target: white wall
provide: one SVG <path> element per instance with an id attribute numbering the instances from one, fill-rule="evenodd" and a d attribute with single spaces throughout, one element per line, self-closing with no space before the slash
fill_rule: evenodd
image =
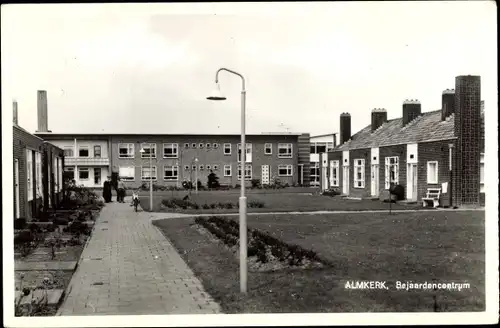
<path id="1" fill-rule="evenodd" d="M 79 166 L 75 172 L 75 180 L 77 185 L 82 185 L 86 187 L 103 187 L 103 184 L 106 179 L 108 175 L 110 175 L 108 168 L 109 167 L 97 167 L 101 169 L 101 179 L 99 183 L 95 185 L 94 178 L 94 173 L 95 167 L 88 167 L 89 171 L 89 179 L 87 180 L 80 180 L 79 177 L 79 171 L 80 167 Z"/>
<path id="2" fill-rule="evenodd" d="M 310 143 L 321 142 L 329 142 L 333 143 L 333 135 L 328 135 L 330 136 L 326 136 L 314 137 L 314 136 L 310 138 Z"/>

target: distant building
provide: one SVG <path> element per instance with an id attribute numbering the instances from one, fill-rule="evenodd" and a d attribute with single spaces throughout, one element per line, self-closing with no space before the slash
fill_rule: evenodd
<path id="1" fill-rule="evenodd" d="M 383 109 L 376 109 L 371 112 L 372 119 L 370 125 L 351 136 L 349 114 L 343 113 L 340 118 L 340 129 L 341 143 L 332 150 L 322 155 L 322 188 L 339 187 L 343 194 L 358 197 L 374 197 L 387 198 L 391 184 L 402 185 L 405 189 L 406 200 L 419 202 L 426 194 L 428 188 L 439 188 L 444 192 L 442 202 L 458 206 L 467 205 L 484 205 L 484 106 L 480 100 L 480 76 L 457 76 L 455 83 L 455 90 L 445 90 L 442 95 L 442 106 L 440 110 L 422 113 L 420 101 L 408 100 L 403 103 L 402 117 L 387 121 L 387 112 Z"/>
<path id="2" fill-rule="evenodd" d="M 320 172 L 320 154 L 333 150 L 337 143 L 337 133 L 330 134 L 325 134 L 321 135 L 311 136 L 310 141 L 310 186 L 319 186 L 321 173 Z"/>
<path id="3" fill-rule="evenodd" d="M 221 184 L 234 186 L 241 183 L 240 134 L 221 135 L 217 134 L 110 134 L 103 133 L 95 134 L 55 133 L 48 131 L 48 122 L 39 122 L 37 136 L 47 140 L 63 149 L 66 157 L 64 170 L 74 177 L 76 183 L 88 187 L 102 187 L 104 180 L 113 172 L 117 172 L 129 188 L 137 187 L 151 178 L 159 185 L 172 186 L 180 186 L 183 181 L 196 181 L 196 176 L 206 186 L 208 174 L 212 171 L 218 176 Z M 308 185 L 310 172 L 310 136 L 306 133 L 264 133 L 246 135 L 246 159 L 244 167 L 245 182 L 249 185 L 251 179 L 259 179 L 262 184 L 272 184 L 275 178 L 290 185 Z M 39 106 L 39 119 L 47 120 L 46 106 Z M 152 169 L 150 173 L 150 155 L 152 159 Z"/>

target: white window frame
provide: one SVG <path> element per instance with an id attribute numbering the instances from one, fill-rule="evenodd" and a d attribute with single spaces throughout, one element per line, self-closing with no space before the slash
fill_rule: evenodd
<path id="1" fill-rule="evenodd" d="M 213 170 L 218 171 L 219 167 L 218 165 L 214 165 L 213 168 Z"/>
<path id="2" fill-rule="evenodd" d="M 484 181 L 485 177 L 485 164 L 484 153 L 481 153 L 480 156 L 480 193 L 484 193 L 485 191 L 485 185 Z"/>
<path id="3" fill-rule="evenodd" d="M 135 158 L 135 147 L 134 143 L 119 143 L 118 146 L 118 158 L 122 159 L 126 159 Z M 121 154 L 120 149 L 123 149 L 121 148 L 126 148 L 127 150 L 127 154 L 125 155 Z"/>
<path id="4" fill-rule="evenodd" d="M 163 179 L 165 181 L 178 181 L 179 179 L 179 167 L 176 165 L 164 165 L 163 172 L 164 172 Z M 171 177 L 167 177 L 166 173 L 168 168 L 172 172 L 172 176 Z M 175 173 L 177 174 L 174 174 Z"/>
<path id="5" fill-rule="evenodd" d="M 74 147 L 67 146 L 63 148 L 64 154 L 65 157 L 70 158 L 74 158 Z M 71 156 L 67 156 L 66 153 L 66 151 L 71 151 Z"/>
<path id="6" fill-rule="evenodd" d="M 206 170 L 211 170 L 211 165 L 209 164 L 206 165 Z"/>
<path id="7" fill-rule="evenodd" d="M 338 160 L 334 160 L 333 163 L 333 172 L 335 172 L 335 178 L 332 177 L 333 183 L 333 185 L 331 186 L 338 187 L 339 187 L 339 179 L 340 161 Z"/>
<path id="8" fill-rule="evenodd" d="M 191 147 L 192 149 L 196 149 L 197 148 L 197 144 L 196 143 L 192 143 Z"/>
<path id="9" fill-rule="evenodd" d="M 213 143 L 213 148 L 216 149 L 220 146 L 219 145 L 218 143 Z"/>
<path id="10" fill-rule="evenodd" d="M 163 158 L 178 158 L 179 156 L 179 147 L 178 143 L 163 143 Z M 167 154 L 165 150 L 170 148 L 172 151 L 172 153 L 171 154 Z"/>
<path id="11" fill-rule="evenodd" d="M 282 164 L 278 165 L 278 176 L 293 176 L 293 165 L 289 164 Z M 284 174 L 280 173 L 281 168 L 286 170 L 286 173 Z"/>
<path id="12" fill-rule="evenodd" d="M 197 165 L 192 165 L 191 167 L 191 171 L 196 171 L 197 169 Z"/>
<path id="13" fill-rule="evenodd" d="M 334 149 L 334 145 L 333 142 L 327 142 L 326 147 L 326 152 L 329 152 L 333 150 Z"/>
<path id="14" fill-rule="evenodd" d="M 157 167 L 158 166 L 154 165 L 150 167 L 149 165 L 144 165 L 142 166 L 141 167 L 141 181 L 151 181 L 149 180 L 157 181 Z M 152 177 L 146 177 L 144 173 L 145 168 L 146 169 L 149 170 L 151 167 L 153 171 L 152 173 Z"/>
<path id="15" fill-rule="evenodd" d="M 204 147 L 204 143 L 199 143 L 198 147 L 199 149 L 203 149 Z"/>
<path id="16" fill-rule="evenodd" d="M 134 166 L 120 166 L 119 169 L 119 176 L 121 180 L 128 181 L 135 181 L 135 171 L 136 171 Z M 120 169 L 131 169 L 132 175 L 130 176 L 126 176 L 121 174 Z"/>
<path id="17" fill-rule="evenodd" d="M 252 168 L 252 164 L 245 164 L 245 181 L 249 181 L 252 180 L 252 174 L 253 176 Z M 240 180 L 241 180 L 241 164 L 238 164 L 238 175 L 237 179 Z M 250 172 L 249 173 L 249 174 L 246 173 Z"/>
<path id="18" fill-rule="evenodd" d="M 190 144 L 188 143 L 184 143 L 184 147 L 185 149 L 189 149 L 190 148 Z"/>
<path id="19" fill-rule="evenodd" d="M 203 171 L 204 169 L 204 165 L 202 164 L 200 164 L 198 169 L 199 171 Z"/>
<path id="20" fill-rule="evenodd" d="M 78 157 L 81 158 L 90 158 L 90 150 L 89 146 L 85 146 L 87 145 L 83 146 L 79 146 L 78 149 Z M 89 155 L 86 156 L 81 156 L 80 153 L 81 150 L 87 150 L 87 154 Z"/>
<path id="21" fill-rule="evenodd" d="M 224 165 L 224 177 L 231 177 L 232 175 L 232 166 L 230 165 Z M 229 173 L 226 172 L 229 171 Z"/>
<path id="22" fill-rule="evenodd" d="M 79 167 L 78 170 L 78 180 L 81 181 L 89 181 L 90 179 L 90 169 L 87 167 Z M 82 172 L 87 172 L 88 176 L 87 178 L 81 178 L 80 173 Z"/>
<path id="23" fill-rule="evenodd" d="M 223 151 L 224 155 L 231 155 L 232 153 L 232 147 L 231 143 L 224 143 Z M 229 152 L 226 151 L 228 150 Z"/>
<path id="24" fill-rule="evenodd" d="M 184 168 L 185 171 L 189 171 L 190 167 L 189 165 L 185 165 Z"/>
<path id="25" fill-rule="evenodd" d="M 62 164 L 63 160 L 62 158 L 58 158 L 58 173 L 59 179 L 58 177 L 59 183 L 59 190 L 62 190 L 63 184 L 63 168 Z"/>
<path id="26" fill-rule="evenodd" d="M 272 155 L 272 143 L 265 143 L 264 146 L 264 154 L 267 155 Z M 270 150 L 269 152 L 267 151 Z"/>
<path id="27" fill-rule="evenodd" d="M 52 166 L 52 173 L 54 177 L 54 182 L 53 180 L 54 186 L 54 191 L 56 194 L 59 190 L 58 173 L 58 171 L 57 173 L 58 167 L 58 162 L 59 158 L 57 157 L 53 157 Z"/>
<path id="28" fill-rule="evenodd" d="M 250 161 L 249 160 L 250 156 L 247 154 L 252 154 L 252 143 L 245 143 L 246 152 L 245 161 L 245 162 L 250 163 L 252 162 Z M 238 143 L 237 146 L 237 161 L 240 162 L 241 162 L 241 143 Z"/>
<path id="29" fill-rule="evenodd" d="M 399 157 L 397 156 L 392 156 L 388 157 L 385 157 L 385 189 L 387 190 L 390 188 L 391 182 L 395 184 L 399 184 Z M 391 181 L 390 173 L 391 167 L 395 167 L 395 179 Z M 391 159 L 395 159 L 396 163 L 391 164 L 390 161 Z"/>
<path id="30" fill-rule="evenodd" d="M 427 161 L 427 184 L 438 184 L 439 180 L 439 174 L 438 176 L 439 170 L 438 161 Z M 432 177 L 431 166 L 434 165 L 435 167 L 435 171 Z"/>
<path id="31" fill-rule="evenodd" d="M 210 143 L 206 143 L 205 148 L 207 149 L 211 149 L 212 147 L 211 148 L 212 144 Z"/>
<path id="32" fill-rule="evenodd" d="M 320 170 L 319 163 L 317 162 L 311 162 L 310 165 L 310 182 L 319 183 L 320 174 Z M 314 169 L 314 175 L 312 169 Z"/>
<path id="33" fill-rule="evenodd" d="M 104 148 L 100 145 L 93 145 L 93 157 L 96 158 L 102 158 L 102 148 Z M 99 157 L 96 156 L 96 147 L 98 147 L 99 151 Z"/>
<path id="34" fill-rule="evenodd" d="M 142 143 L 141 145 L 141 149 L 145 151 L 143 152 L 141 152 L 141 158 L 143 159 L 156 158 L 157 156 L 157 147 L 156 143 Z M 152 156 L 150 156 L 151 151 L 152 149 L 153 153 Z M 150 150 L 149 151 L 149 153 L 146 152 L 146 149 Z"/>
<path id="35" fill-rule="evenodd" d="M 30 149 L 26 149 L 27 175 L 27 183 L 28 201 L 33 200 L 33 187 L 34 189 L 33 180 L 33 151 Z"/>
<path id="36" fill-rule="evenodd" d="M 278 143 L 278 158 L 293 158 L 293 144 L 291 143 Z M 280 151 L 281 149 L 285 149 L 287 150 L 286 154 L 281 154 Z"/>
<path id="37" fill-rule="evenodd" d="M 354 188 L 361 189 L 365 188 L 365 160 L 363 159 L 354 159 L 354 178 Z M 358 173 L 361 173 L 361 178 L 358 179 Z"/>
<path id="38" fill-rule="evenodd" d="M 35 152 L 35 157 L 36 181 L 36 192 L 37 198 L 39 197 L 43 197 L 43 193 L 42 172 L 42 155 L 39 151 Z"/>

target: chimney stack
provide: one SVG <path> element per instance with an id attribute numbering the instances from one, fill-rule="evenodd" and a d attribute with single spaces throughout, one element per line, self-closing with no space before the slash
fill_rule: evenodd
<path id="1" fill-rule="evenodd" d="M 372 132 L 379 128 L 380 126 L 386 122 L 387 122 L 387 111 L 383 108 L 376 108 L 372 110 L 371 117 L 371 130 Z"/>
<path id="2" fill-rule="evenodd" d="M 346 112 L 347 113 L 342 113 L 340 116 L 340 144 L 338 145 L 341 145 L 348 141 L 351 137 L 351 116 L 350 114 Z"/>
<path id="3" fill-rule="evenodd" d="M 14 100 L 13 103 L 13 123 L 16 125 L 18 125 L 18 104 L 16 100 Z"/>
<path id="4" fill-rule="evenodd" d="M 403 103 L 403 124 L 401 125 L 405 126 L 416 118 L 421 115 L 421 105 L 420 101 L 411 99 L 411 100 L 406 99 Z"/>
<path id="5" fill-rule="evenodd" d="M 43 90 L 39 90 L 37 93 L 37 99 L 38 121 L 38 130 L 35 132 L 52 132 L 48 130 L 48 125 L 47 104 L 47 92 Z"/>
<path id="6" fill-rule="evenodd" d="M 454 105 L 455 107 L 455 90 L 453 89 L 447 89 L 443 91 L 442 96 L 442 116 L 441 118 L 443 121 L 452 114 L 455 110 Z"/>

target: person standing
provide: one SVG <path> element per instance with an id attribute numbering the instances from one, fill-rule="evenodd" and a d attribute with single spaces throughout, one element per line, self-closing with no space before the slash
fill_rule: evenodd
<path id="1" fill-rule="evenodd" d="M 111 201 L 111 178 L 109 175 L 104 183 L 103 190 L 103 197 L 106 203 L 112 202 Z"/>
<path id="2" fill-rule="evenodd" d="M 120 179 L 122 178 L 118 178 L 118 184 L 117 197 L 117 201 L 121 203 L 124 203 L 125 191 L 125 187 L 124 182 Z"/>

